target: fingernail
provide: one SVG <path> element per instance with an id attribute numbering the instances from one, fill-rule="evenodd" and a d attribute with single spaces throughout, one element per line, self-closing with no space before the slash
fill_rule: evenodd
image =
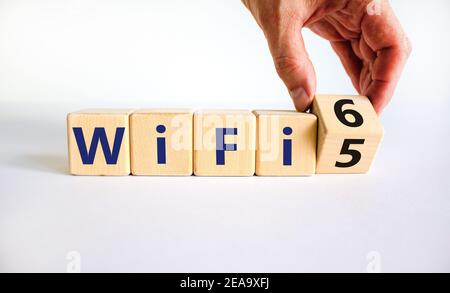
<path id="1" fill-rule="evenodd" d="M 309 95 L 307 93 L 304 88 L 301 87 L 291 91 L 289 91 L 289 93 L 292 99 L 297 110 L 301 112 L 305 111 L 309 108 L 311 100 Z"/>

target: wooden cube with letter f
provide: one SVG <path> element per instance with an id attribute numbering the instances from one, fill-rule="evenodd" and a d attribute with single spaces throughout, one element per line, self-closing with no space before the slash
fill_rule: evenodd
<path id="1" fill-rule="evenodd" d="M 375 111 L 368 97 L 359 96 L 319 95 L 315 97 L 313 104 L 312 111 L 318 118 L 318 133 L 316 173 L 365 173 L 369 170 L 383 136 L 383 128 Z"/>
<path id="2" fill-rule="evenodd" d="M 256 117 L 249 111 L 241 110 L 243 111 L 236 110 L 228 111 L 210 110 L 195 113 L 194 118 L 194 174 L 198 176 L 253 176 L 255 172 L 255 161 Z"/>

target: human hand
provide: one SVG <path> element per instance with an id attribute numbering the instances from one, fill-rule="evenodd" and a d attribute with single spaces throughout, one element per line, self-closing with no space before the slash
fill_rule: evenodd
<path id="1" fill-rule="evenodd" d="M 302 28 L 307 27 L 320 36 L 330 41 L 332 47 L 339 57 L 356 90 L 361 94 L 369 97 L 376 111 L 380 113 L 390 100 L 400 77 L 402 70 L 411 51 L 411 45 L 387 0 L 241 0 L 250 11 L 263 31 L 267 39 L 277 72 L 287 87 L 297 110 L 304 111 L 309 108 L 316 90 L 316 78 L 314 68 L 307 54 L 301 33 Z"/>

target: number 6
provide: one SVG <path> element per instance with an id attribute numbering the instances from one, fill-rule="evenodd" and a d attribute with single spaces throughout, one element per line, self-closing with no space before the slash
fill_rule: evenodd
<path id="1" fill-rule="evenodd" d="M 351 109 L 343 110 L 343 106 L 349 104 L 354 105 L 353 101 L 349 99 L 344 99 L 336 102 L 334 106 L 334 110 L 336 115 L 340 122 L 349 127 L 355 127 L 353 128 L 360 127 L 364 122 L 364 120 L 360 113 L 356 111 Z M 346 115 L 352 115 L 356 121 L 352 122 L 346 119 Z"/>

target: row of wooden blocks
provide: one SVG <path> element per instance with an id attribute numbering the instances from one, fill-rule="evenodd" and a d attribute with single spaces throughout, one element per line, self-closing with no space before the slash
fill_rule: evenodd
<path id="1" fill-rule="evenodd" d="M 311 113 L 300 113 L 293 111 L 270 111 L 212 110 L 195 112 L 182 109 L 150 109 L 134 111 L 126 110 L 88 110 L 70 113 L 67 118 L 70 173 L 76 175 L 123 175 L 188 176 L 194 174 L 200 176 L 305 176 L 321 173 L 364 173 L 368 171 L 383 135 L 383 128 L 368 98 L 361 96 L 320 95 L 315 97 Z"/>

